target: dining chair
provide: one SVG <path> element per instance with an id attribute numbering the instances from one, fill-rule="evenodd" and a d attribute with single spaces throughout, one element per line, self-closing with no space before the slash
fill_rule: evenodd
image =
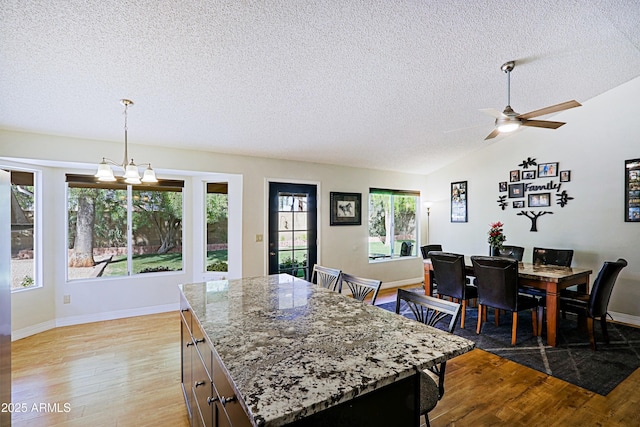
<path id="1" fill-rule="evenodd" d="M 552 265 L 570 267 L 574 251 L 569 249 L 553 249 L 534 247 L 533 250 L 533 259 L 532 257 L 533 264 L 542 265 Z"/>
<path id="2" fill-rule="evenodd" d="M 554 249 L 534 247 L 532 260 L 534 265 L 552 265 L 564 267 L 570 267 L 574 251 L 569 249 Z M 539 303 L 538 314 L 539 327 L 541 330 L 542 327 L 546 302 L 546 291 L 541 289 L 537 289 L 529 287 L 520 287 L 520 293 L 527 295 L 532 296 L 537 298 Z M 543 333 L 540 329 L 539 334 Z"/>
<path id="3" fill-rule="evenodd" d="M 345 283 L 347 284 L 354 298 L 364 302 L 367 298 L 369 294 L 373 293 L 370 304 L 374 305 L 382 283 L 380 280 L 371 279 L 359 277 L 349 274 L 341 273 L 340 280 L 341 283 L 340 288 L 340 293 Z"/>
<path id="4" fill-rule="evenodd" d="M 433 327 L 444 326 L 448 320 L 446 329 L 449 333 L 453 333 L 460 314 L 461 304 L 416 293 L 398 288 L 395 313 L 400 314 L 401 308 L 408 307 L 416 320 Z M 430 425 L 428 414 L 437 404 L 444 394 L 446 360 L 426 370 L 420 370 L 420 415 L 424 415 L 427 427 Z"/>
<path id="5" fill-rule="evenodd" d="M 423 259 L 430 259 L 429 252 L 434 251 L 442 251 L 442 245 L 438 244 L 430 244 L 422 246 L 421 247 L 421 252 Z"/>
<path id="6" fill-rule="evenodd" d="M 478 294 L 477 287 L 467 284 L 467 277 L 465 271 L 465 264 L 464 255 L 437 251 L 431 251 L 430 253 L 433 270 L 434 280 L 437 284 L 437 293 L 439 297 L 443 296 L 447 296 L 453 299 L 454 301 L 462 304 L 461 321 L 461 328 L 465 328 L 466 309 L 468 300 L 477 298 Z"/>
<path id="7" fill-rule="evenodd" d="M 331 290 L 340 292 L 341 290 L 339 287 L 339 278 L 342 270 L 321 266 L 315 263 L 313 270 L 311 282 L 316 283 L 323 287 Z"/>
<path id="8" fill-rule="evenodd" d="M 596 318 L 599 318 L 605 343 L 609 344 L 609 337 L 607 329 L 606 320 L 609 302 L 613 287 L 621 270 L 628 265 L 625 259 L 619 258 L 616 262 L 609 261 L 605 262 L 599 272 L 593 284 L 590 294 L 571 290 L 565 290 L 561 291 L 560 300 L 560 310 L 577 314 L 579 326 L 586 318 L 587 327 L 591 349 L 596 352 L 596 344 L 594 332 L 594 322 Z"/>
<path id="9" fill-rule="evenodd" d="M 403 241 L 401 245 L 400 257 L 401 256 L 410 256 L 412 255 L 413 243 L 408 241 Z"/>
<path id="10" fill-rule="evenodd" d="M 515 345 L 518 319 L 518 312 L 526 310 L 532 310 L 532 325 L 534 337 L 538 335 L 538 329 L 537 312 L 538 302 L 536 298 L 518 293 L 518 261 L 510 258 L 498 257 L 471 256 L 478 292 L 478 320 L 476 333 L 480 334 L 483 321 L 486 321 L 486 311 L 488 306 L 494 308 L 495 324 L 499 325 L 500 310 L 512 311 L 511 345 Z"/>
<path id="11" fill-rule="evenodd" d="M 509 245 L 503 245 L 499 255 L 502 256 L 515 259 L 519 261 L 523 261 L 523 257 L 525 248 L 524 247 Z"/>

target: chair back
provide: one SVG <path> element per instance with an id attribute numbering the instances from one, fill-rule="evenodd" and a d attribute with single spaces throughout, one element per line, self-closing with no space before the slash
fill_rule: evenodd
<path id="1" fill-rule="evenodd" d="M 338 288 L 339 284 L 339 278 L 342 270 L 330 268 L 322 266 L 315 264 L 313 270 L 311 281 L 325 288 L 329 289 L 333 291 L 342 291 Z"/>
<path id="2" fill-rule="evenodd" d="M 416 293 L 402 289 L 398 289 L 397 293 L 396 306 L 395 312 L 399 314 L 402 303 L 403 302 L 409 307 L 416 320 L 430 326 L 436 327 L 441 322 L 449 318 L 447 330 L 450 334 L 454 332 L 460 313 L 461 305 L 450 301 Z"/>
<path id="3" fill-rule="evenodd" d="M 574 251 L 567 249 L 552 249 L 533 247 L 533 264 L 542 265 L 552 265 L 570 267 Z"/>
<path id="4" fill-rule="evenodd" d="M 438 284 L 437 290 L 439 295 L 446 295 L 454 298 L 465 299 L 466 279 L 464 255 L 431 250 L 430 254 L 434 277 L 434 281 Z"/>
<path id="5" fill-rule="evenodd" d="M 507 255 L 500 255 L 506 257 L 515 259 L 519 261 L 523 261 L 523 257 L 525 248 L 524 247 L 509 245 L 503 245 L 503 248 L 502 246 L 504 252 L 501 252 L 501 254 L 504 253 Z"/>
<path id="6" fill-rule="evenodd" d="M 413 243 L 407 241 L 403 241 L 401 245 L 400 257 L 401 256 L 411 256 L 412 254 Z"/>
<path id="7" fill-rule="evenodd" d="M 607 315 L 607 309 L 613 287 L 621 270 L 627 266 L 627 261 L 621 258 L 614 262 L 609 261 L 605 262 L 593 284 L 587 309 L 591 317 L 599 317 Z"/>
<path id="8" fill-rule="evenodd" d="M 431 244 L 429 245 L 421 246 L 421 251 L 423 259 L 430 259 L 429 252 L 434 251 L 442 251 L 442 245 L 438 244 Z"/>
<path id="9" fill-rule="evenodd" d="M 478 290 L 478 303 L 484 305 L 500 309 L 512 311 L 518 311 L 518 261 L 514 259 L 502 257 L 495 257 L 473 256 L 471 258 L 476 279 L 476 283 Z"/>
<path id="10" fill-rule="evenodd" d="M 341 280 L 340 290 L 344 285 L 345 282 L 352 293 L 353 297 L 361 301 L 365 300 L 369 294 L 373 293 L 372 297 L 371 304 L 374 305 L 382 283 L 380 280 L 371 279 L 359 277 L 342 272 L 340 282 Z"/>

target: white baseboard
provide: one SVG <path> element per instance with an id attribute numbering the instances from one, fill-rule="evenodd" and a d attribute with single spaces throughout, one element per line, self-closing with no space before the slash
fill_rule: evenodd
<path id="1" fill-rule="evenodd" d="M 412 285 L 419 285 L 423 283 L 424 281 L 424 277 L 419 277 L 417 278 L 413 278 L 396 281 L 390 282 L 383 282 L 381 288 L 382 289 L 395 288 Z"/>
<path id="2" fill-rule="evenodd" d="M 113 320 L 123 318 L 140 316 L 144 315 L 155 314 L 179 310 L 179 303 L 177 302 L 174 304 L 169 304 L 108 312 L 85 315 L 64 317 L 42 323 L 18 330 L 12 331 L 12 341 L 20 339 L 58 327 L 68 326 L 102 321 Z"/>
<path id="3" fill-rule="evenodd" d="M 640 327 L 640 317 L 627 314 L 623 313 L 609 312 L 609 313 L 614 320 L 620 322 Z"/>
<path id="4" fill-rule="evenodd" d="M 11 340 L 14 341 L 34 335 L 48 330 L 56 328 L 56 320 L 51 320 L 46 322 L 41 323 L 17 330 L 12 331 Z"/>

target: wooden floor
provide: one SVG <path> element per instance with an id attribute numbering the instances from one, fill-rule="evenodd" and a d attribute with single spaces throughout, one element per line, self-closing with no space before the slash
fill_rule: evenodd
<path id="1" fill-rule="evenodd" d="M 27 408 L 26 412 L 13 414 L 13 427 L 34 426 L 157 426 L 186 427 L 188 422 L 180 385 L 179 314 L 175 312 L 59 328 L 16 341 L 12 345 L 13 403 Z M 481 350 L 477 349 L 451 360 L 447 365 L 446 394 L 430 415 L 431 426 L 636 426 L 640 417 L 640 369 L 606 396 L 598 395 Z M 395 291 L 382 291 L 378 303 L 395 300 Z"/>

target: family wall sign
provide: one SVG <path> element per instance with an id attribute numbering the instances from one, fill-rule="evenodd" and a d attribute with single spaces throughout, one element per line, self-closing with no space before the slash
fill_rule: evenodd
<path id="1" fill-rule="evenodd" d="M 563 209 L 572 199 L 564 188 L 571 180 L 571 170 L 559 170 L 559 162 L 538 163 L 535 158 L 529 157 L 518 164 L 518 169 L 509 171 L 509 181 L 499 182 L 498 187 L 499 194 L 497 202 L 502 210 L 512 209 L 518 211 L 516 215 L 529 218 L 531 222 L 530 232 L 538 232 L 537 226 L 538 218 L 545 215 L 555 213 L 551 210 L 553 203 Z"/>

